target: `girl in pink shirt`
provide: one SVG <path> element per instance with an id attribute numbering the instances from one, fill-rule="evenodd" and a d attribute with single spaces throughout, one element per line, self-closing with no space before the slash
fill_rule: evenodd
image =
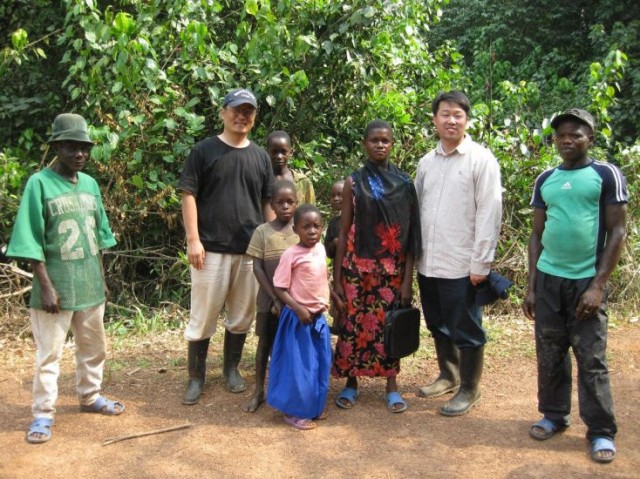
<path id="1" fill-rule="evenodd" d="M 278 329 L 272 350 L 267 397 L 268 404 L 284 413 L 284 421 L 297 429 L 308 430 L 317 426 L 313 419 L 324 419 L 324 409 L 328 393 L 331 356 L 330 331 L 323 313 L 327 308 L 330 295 L 324 246 L 320 242 L 323 225 L 321 213 L 315 206 L 307 204 L 298 207 L 294 216 L 294 230 L 301 241 L 285 251 L 275 272 L 273 282 L 277 296 L 286 305 L 281 312 Z"/>

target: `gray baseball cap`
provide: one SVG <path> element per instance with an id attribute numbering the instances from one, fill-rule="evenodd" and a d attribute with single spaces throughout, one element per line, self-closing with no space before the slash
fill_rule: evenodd
<path id="1" fill-rule="evenodd" d="M 47 143 L 51 143 L 63 141 L 75 141 L 85 143 L 93 144 L 93 142 L 88 135 L 88 129 L 86 121 L 83 117 L 77 114 L 69 113 L 64 113 L 57 116 L 54 121 L 52 127 L 52 134 Z"/>
<path id="2" fill-rule="evenodd" d="M 552 128 L 555 129 L 564 121 L 569 119 L 576 120 L 590 127 L 593 132 L 595 132 L 595 122 L 593 116 L 588 112 L 584 110 L 576 108 L 572 108 L 567 110 L 561 114 L 552 119 L 551 124 Z"/>

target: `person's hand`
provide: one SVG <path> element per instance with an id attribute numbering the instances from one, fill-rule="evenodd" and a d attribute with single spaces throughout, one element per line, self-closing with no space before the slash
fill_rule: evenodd
<path id="1" fill-rule="evenodd" d="M 477 286 L 487 280 L 488 276 L 489 275 L 484 275 L 470 274 L 470 282 L 471 282 L 473 286 Z"/>
<path id="2" fill-rule="evenodd" d="M 302 324 L 310 324 L 312 323 L 312 319 L 313 317 L 311 313 L 307 308 L 301 307 L 299 311 L 296 311 L 297 314 L 299 319 Z"/>
<path id="3" fill-rule="evenodd" d="M 46 286 L 42 285 L 41 290 L 41 297 L 42 309 L 48 313 L 53 314 L 58 314 L 60 311 L 60 298 L 56 290 L 51 286 Z"/>
<path id="4" fill-rule="evenodd" d="M 203 246 L 200 240 L 194 240 L 187 243 L 187 253 L 189 262 L 194 268 L 198 270 L 202 269 L 204 263 L 205 255 L 205 251 Z"/>
<path id="5" fill-rule="evenodd" d="M 412 290 L 411 285 L 407 286 L 403 285 L 400 290 L 399 295 L 399 301 L 402 306 L 410 306 L 412 302 Z"/>
<path id="6" fill-rule="evenodd" d="M 576 309 L 576 320 L 582 320 L 597 314 L 604 298 L 604 291 L 596 286 L 590 286 L 581 296 Z"/>
<path id="7" fill-rule="evenodd" d="M 274 299 L 273 302 L 271 309 L 271 313 L 274 315 L 279 317 L 281 313 L 283 306 L 283 305 L 279 299 Z"/>
<path id="8" fill-rule="evenodd" d="M 529 291 L 526 297 L 522 306 L 523 311 L 526 317 L 531 320 L 535 321 L 535 294 L 533 291 Z"/>

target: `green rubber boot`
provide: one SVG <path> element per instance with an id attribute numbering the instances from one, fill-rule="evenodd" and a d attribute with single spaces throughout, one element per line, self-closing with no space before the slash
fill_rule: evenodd
<path id="1" fill-rule="evenodd" d="M 422 387 L 418 390 L 418 396 L 425 398 L 435 398 L 458 390 L 460 382 L 459 375 L 459 353 L 458 349 L 451 340 L 438 338 L 434 338 L 436 352 L 440 373 L 437 379 L 428 386 Z"/>
<path id="2" fill-rule="evenodd" d="M 460 388 L 457 394 L 450 400 L 441 407 L 440 414 L 447 416 L 459 416 L 467 413 L 481 400 L 481 394 L 479 386 L 483 368 L 484 346 L 476 348 L 465 348 L 460 350 Z"/>
<path id="3" fill-rule="evenodd" d="M 197 403 L 204 387 L 206 371 L 206 360 L 210 339 L 208 338 L 203 340 L 190 342 L 188 344 L 188 365 L 189 381 L 182 402 L 186 405 L 193 405 Z"/>
<path id="4" fill-rule="evenodd" d="M 244 392 L 247 388 L 244 380 L 240 374 L 238 368 L 242 355 L 244 345 L 247 334 L 235 334 L 225 331 L 224 342 L 224 346 L 223 371 L 227 389 L 231 392 L 236 393 Z"/>

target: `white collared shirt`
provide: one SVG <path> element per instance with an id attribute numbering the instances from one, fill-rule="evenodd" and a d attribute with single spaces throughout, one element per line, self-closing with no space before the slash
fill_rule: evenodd
<path id="1" fill-rule="evenodd" d="M 443 151 L 441 143 L 421 159 L 416 172 L 415 183 L 419 202 L 423 251 L 422 257 L 417 261 L 417 271 L 424 276 L 450 279 L 466 277 L 471 274 L 484 275 L 488 274 L 493 260 L 501 226 L 502 204 L 502 191 L 498 161 L 488 149 L 476 143 L 467 134 L 461 143 L 451 152 L 447 154 Z"/>

